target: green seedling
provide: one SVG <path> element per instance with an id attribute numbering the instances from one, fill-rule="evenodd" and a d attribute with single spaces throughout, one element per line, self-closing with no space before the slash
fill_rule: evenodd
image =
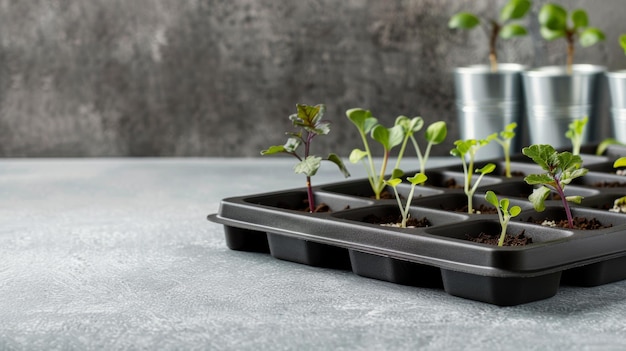
<path id="1" fill-rule="evenodd" d="M 419 171 L 425 174 L 426 172 L 426 164 L 430 155 L 431 150 L 433 145 L 437 145 L 443 142 L 447 135 L 447 126 L 445 122 L 441 121 L 437 121 L 428 126 L 425 133 L 425 138 L 427 142 L 427 145 L 423 153 L 422 153 L 420 148 L 414 135 L 410 137 L 418 158 L 420 166 Z"/>
<path id="2" fill-rule="evenodd" d="M 597 28 L 589 26 L 588 16 L 585 10 L 579 9 L 573 10 L 569 15 L 566 9 L 557 4 L 547 3 L 540 10 L 538 17 L 540 28 L 540 32 L 543 38 L 549 41 L 564 37 L 567 42 L 567 60 L 566 64 L 568 73 L 571 74 L 575 50 L 576 39 L 582 47 L 589 47 L 605 39 L 605 33 Z M 571 24 L 567 22 L 571 20 Z"/>
<path id="3" fill-rule="evenodd" d="M 492 163 L 489 163 L 481 168 L 474 170 L 475 157 L 478 150 L 489 143 L 489 141 L 485 139 L 478 140 L 476 139 L 469 139 L 465 140 L 458 140 L 454 142 L 455 147 L 450 151 L 451 155 L 461 158 L 464 174 L 464 191 L 467 196 L 468 204 L 468 213 L 474 213 L 473 206 L 473 196 L 479 184 L 485 175 L 494 171 L 496 166 Z M 472 186 L 471 182 L 475 172 L 481 173 L 479 177 L 478 177 Z"/>
<path id="4" fill-rule="evenodd" d="M 626 146 L 626 144 L 621 142 L 614 138 L 607 138 L 598 144 L 598 145 L 596 149 L 596 155 L 602 155 L 607 150 L 609 146 L 614 145 Z"/>
<path id="5" fill-rule="evenodd" d="M 492 191 L 486 191 L 485 199 L 496 208 L 501 226 L 501 232 L 498 243 L 498 246 L 503 246 L 506 236 L 508 223 L 510 222 L 510 219 L 520 214 L 522 208 L 518 206 L 513 206 L 509 208 L 510 203 L 509 199 L 505 198 L 498 200 L 496 194 Z"/>
<path id="6" fill-rule="evenodd" d="M 580 151 L 583 141 L 583 136 L 586 124 L 588 123 L 588 118 L 586 115 L 584 118 L 577 120 L 572 121 L 569 125 L 569 129 L 564 135 L 571 140 L 572 146 L 572 153 L 575 155 L 580 155 Z"/>
<path id="7" fill-rule="evenodd" d="M 614 212 L 625 213 L 626 213 L 626 195 L 615 200 L 613 208 L 608 211 Z M 626 157 L 620 157 L 614 162 L 613 167 L 615 168 L 626 167 Z"/>
<path id="8" fill-rule="evenodd" d="M 559 153 L 550 145 L 540 144 L 522 148 L 522 153 L 533 160 L 537 164 L 546 172 L 542 174 L 530 174 L 523 179 L 530 185 L 542 185 L 535 189 L 529 198 L 536 211 L 541 212 L 545 209 L 545 201 L 548 197 L 551 191 L 555 191 L 559 196 L 567 216 L 568 224 L 569 228 L 574 228 L 573 220 L 570 208 L 568 202 L 579 203 L 583 200 L 583 196 L 566 196 L 564 190 L 566 186 L 574 179 L 584 175 L 589 171 L 585 168 L 582 168 L 582 160 L 580 156 L 567 151 Z"/>
<path id="9" fill-rule="evenodd" d="M 349 159 L 351 163 L 357 163 L 362 160 L 365 166 L 369 182 L 374 193 L 376 199 L 380 199 L 380 196 L 385 187 L 384 179 L 389 159 L 393 148 L 403 143 L 406 137 L 405 129 L 401 124 L 397 124 L 390 128 L 387 128 L 379 124 L 377 119 L 373 117 L 370 111 L 358 108 L 354 108 L 346 111 L 347 118 L 357 127 L 363 143 L 364 150 L 358 149 L 352 150 Z M 378 171 L 373 160 L 373 155 L 367 138 L 368 134 L 384 148 L 382 165 Z M 392 177 L 396 177 L 401 176 L 402 172 L 397 168 L 393 173 Z"/>
<path id="10" fill-rule="evenodd" d="M 492 140 L 496 142 L 502 147 L 504 155 L 505 163 L 505 177 L 512 178 L 511 169 L 511 160 L 510 162 L 511 144 L 512 140 L 515 136 L 515 128 L 517 127 L 517 123 L 513 122 L 506 126 L 504 130 L 499 133 L 494 133 L 488 136 L 486 140 L 490 141 Z"/>
<path id="11" fill-rule="evenodd" d="M 289 116 L 294 126 L 300 129 L 298 132 L 286 132 L 289 137 L 285 144 L 272 146 L 265 150 L 261 151 L 261 155 L 268 155 L 281 153 L 285 153 L 293 156 L 300 161 L 294 167 L 295 174 L 306 174 L 306 183 L 309 211 L 314 212 L 315 205 L 311 182 L 311 177 L 315 175 L 321 165 L 322 157 L 314 156 L 310 154 L 310 148 L 312 140 L 319 135 L 325 135 L 329 133 L 330 129 L 330 124 L 322 118 L 325 112 L 325 105 L 321 104 L 313 106 L 297 104 L 297 113 Z M 333 153 L 330 153 L 325 160 L 335 163 L 346 178 L 350 175 L 343 162 L 340 157 Z M 297 153 L 300 146 L 304 146 L 304 153 L 302 157 Z"/>
<path id="12" fill-rule="evenodd" d="M 411 188 L 405 205 L 403 206 L 400 195 L 397 190 L 397 186 L 403 181 L 398 178 L 392 178 L 384 183 L 392 187 L 395 195 L 402 218 L 401 225 L 402 228 L 406 228 L 406 224 L 409 217 L 409 210 L 410 206 L 414 193 L 415 187 L 420 184 L 422 184 L 427 180 L 427 176 L 422 173 L 416 173 L 413 177 L 409 177 L 405 178 L 411 183 Z"/>
<path id="13" fill-rule="evenodd" d="M 424 122 L 421 117 L 415 117 L 411 119 L 405 116 L 397 117 L 394 125 L 402 127 L 403 133 L 403 138 L 400 149 L 394 169 L 394 175 L 398 176 L 398 177 L 402 175 L 402 171 L 400 169 L 400 164 L 408 143 L 409 139 L 415 140 L 414 133 L 422 129 Z"/>
<path id="14" fill-rule="evenodd" d="M 450 19 L 448 25 L 451 29 L 472 29 L 480 25 L 484 29 L 486 34 L 489 39 L 489 59 L 492 72 L 498 71 L 498 61 L 496 48 L 498 37 L 505 39 L 527 35 L 527 29 L 518 23 L 511 23 L 511 21 L 522 19 L 527 13 L 531 6 L 530 0 L 510 0 L 500 11 L 499 20 L 491 18 L 480 19 L 477 15 L 467 12 L 461 12 L 454 15 Z"/>
<path id="15" fill-rule="evenodd" d="M 626 34 L 621 34 L 618 39 L 619 44 L 624 51 L 624 52 L 626 56 Z"/>

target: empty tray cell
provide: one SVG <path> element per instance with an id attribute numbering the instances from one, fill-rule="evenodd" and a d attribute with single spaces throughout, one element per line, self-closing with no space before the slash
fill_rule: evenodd
<path id="1" fill-rule="evenodd" d="M 389 205 L 378 205 L 349 210 L 344 211 L 333 214 L 333 217 L 345 219 L 371 225 L 378 225 L 385 229 L 390 227 L 380 225 L 387 224 L 402 219 L 397 205 L 387 204 Z M 419 220 L 423 222 L 427 222 L 427 224 L 419 225 L 421 227 L 427 227 L 462 221 L 469 217 L 459 214 L 439 211 L 423 207 L 412 206 L 409 210 L 409 217 Z"/>
<path id="2" fill-rule="evenodd" d="M 465 180 L 465 176 L 461 169 L 461 172 L 445 171 L 431 171 L 427 173 L 428 179 L 425 185 L 430 186 L 451 189 L 463 189 Z M 488 175 L 484 175 L 480 184 L 482 186 L 500 183 L 502 179 Z M 472 185 L 478 179 L 479 175 L 474 174 L 472 178 Z"/>
<path id="3" fill-rule="evenodd" d="M 225 236 L 226 244 L 231 250 L 256 252 L 269 253 L 269 247 L 266 233 L 259 231 L 240 228 L 224 225 Z"/>
<path id="4" fill-rule="evenodd" d="M 351 269 L 349 254 L 347 249 L 339 247 L 273 233 L 267 233 L 270 253 L 273 257 L 284 260 L 313 266 L 349 270 Z"/>
<path id="5" fill-rule="evenodd" d="M 562 283 L 567 285 L 591 287 L 610 283 L 626 279 L 626 256 L 622 256 L 616 258 L 608 259 L 600 262 L 594 263 L 579 267 L 569 269 L 563 272 Z"/>
<path id="6" fill-rule="evenodd" d="M 415 201 L 415 205 L 446 211 L 464 213 L 468 213 L 468 199 L 466 194 L 458 192 L 460 193 L 450 193 L 431 198 L 426 198 Z M 474 214 L 497 214 L 496 208 L 485 200 L 483 193 L 478 193 L 472 196 L 472 206 L 474 210 Z M 532 207 L 530 203 L 526 201 L 518 199 L 510 199 L 511 205 L 517 205 L 523 208 L 530 208 Z M 499 185 L 505 186 L 508 184 L 496 184 Z"/>
<path id="7" fill-rule="evenodd" d="M 367 178 L 351 182 L 346 182 L 342 184 L 332 184 L 327 186 L 323 186 L 322 189 L 326 192 L 330 192 L 365 198 L 374 200 L 374 193 Z M 413 196 L 415 198 L 426 196 L 438 195 L 442 193 L 442 190 L 424 186 L 419 186 L 415 188 Z M 390 186 L 386 186 L 381 197 L 384 199 L 394 199 L 395 195 L 393 190 Z M 398 193 L 402 196 L 407 197 L 410 190 L 410 186 L 403 184 L 397 186 Z"/>
<path id="8" fill-rule="evenodd" d="M 536 276 L 520 277 L 500 277 L 484 276 L 468 273 L 444 269 L 442 269 L 442 275 L 444 290 L 451 295 L 468 299 L 480 301 L 502 306 L 512 306 L 549 298 L 555 295 L 558 291 L 560 282 L 561 272 L 555 272 Z"/>
<path id="9" fill-rule="evenodd" d="M 574 220 L 577 224 L 574 229 L 579 230 L 609 230 L 614 231 L 613 227 L 624 223 L 624 219 L 623 214 L 582 207 L 571 207 L 571 214 Z M 562 207 L 550 206 L 541 212 L 531 211 L 525 211 L 517 217 L 512 219 L 531 224 L 542 226 L 559 226 L 564 228 L 567 224 L 567 217 L 565 211 Z M 550 224 L 547 222 L 555 222 Z"/>
<path id="10" fill-rule="evenodd" d="M 294 190 L 280 193 L 273 193 L 244 199 L 246 202 L 256 204 L 290 210 L 308 212 L 308 198 L 306 190 Z M 315 191 L 314 196 L 315 206 L 318 212 L 334 212 L 349 208 L 355 208 L 369 205 L 373 202 L 361 199 L 342 196 Z"/>
<path id="11" fill-rule="evenodd" d="M 399 284 L 423 287 L 440 288 L 442 287 L 441 273 L 439 268 L 408 261 L 397 259 L 382 255 L 375 254 L 354 250 L 349 250 L 350 258 L 353 272 L 358 275 L 369 278 L 386 281 Z"/>

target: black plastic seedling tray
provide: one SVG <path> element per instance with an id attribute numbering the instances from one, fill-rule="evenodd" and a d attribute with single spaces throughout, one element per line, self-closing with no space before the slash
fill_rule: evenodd
<path id="1" fill-rule="evenodd" d="M 626 149 L 612 146 L 603 157 L 583 153 L 584 166 L 591 171 L 566 188 L 568 192 L 586 196 L 582 203 L 573 207 L 573 216 L 597 219 L 608 228 L 593 230 L 573 230 L 536 225 L 529 220 L 565 218 L 559 201 L 549 200 L 545 212 L 536 212 L 526 197 L 533 189 L 525 183 L 521 175 L 508 178 L 502 176 L 502 160 L 491 160 L 478 163 L 495 162 L 498 166 L 493 175 L 485 176 L 474 198 L 474 205 L 487 204 L 483 195 L 488 189 L 522 207 L 523 212 L 510 223 L 508 233 L 523 233 L 534 241 L 526 246 L 500 247 L 468 241 L 465 236 L 482 232 L 499 233 L 500 229 L 497 214 L 470 214 L 454 211 L 468 202 L 462 189 L 445 187 L 444 182 L 454 179 L 460 182 L 463 177 L 461 164 L 426 170 L 429 178 L 426 186 L 417 186 L 411 208 L 411 217 L 426 218 L 431 222 L 428 227 L 402 229 L 369 223 L 364 220 L 368 215 L 399 214 L 395 199 L 373 200 L 367 179 L 358 179 L 314 187 L 316 203 L 325 202 L 332 212 L 313 214 L 294 209 L 306 199 L 305 188 L 222 199 L 218 213 L 209 215 L 207 219 L 224 225 L 227 246 L 233 250 L 269 253 L 276 258 L 314 266 L 351 270 L 358 275 L 405 285 L 442 288 L 451 295 L 503 306 L 521 304 L 552 297 L 557 293 L 560 285 L 595 286 L 626 279 L 626 215 L 607 211 L 616 198 L 626 195 L 626 178 L 615 174 L 611 163 L 619 156 L 626 155 Z M 513 157 L 512 170 L 522 174 L 539 173 L 541 169 L 523 157 Z M 410 185 L 401 183 L 399 188 L 407 197 Z M 611 187 L 601 185 L 610 182 Z"/>

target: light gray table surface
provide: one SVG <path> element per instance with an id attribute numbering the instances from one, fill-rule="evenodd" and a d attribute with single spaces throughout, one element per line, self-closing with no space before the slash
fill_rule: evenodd
<path id="1" fill-rule="evenodd" d="M 451 296 L 440 290 L 404 286 L 360 277 L 350 272 L 318 268 L 279 260 L 265 254 L 230 251 L 225 244 L 223 226 L 206 221 L 207 214 L 217 212 L 221 198 L 303 186 L 303 176 L 291 174 L 292 160 L 276 158 L 254 159 L 191 158 L 187 159 L 4 159 L 0 163 L 0 350 L 143 350 L 470 350 L 626 350 L 626 281 L 591 288 L 561 287 L 555 297 L 524 305 L 503 308 Z M 333 165 L 324 165 L 314 180 L 317 184 L 343 180 Z M 349 167 L 356 176 L 364 175 L 359 164 Z M 438 159 L 432 165 L 450 161 Z"/>

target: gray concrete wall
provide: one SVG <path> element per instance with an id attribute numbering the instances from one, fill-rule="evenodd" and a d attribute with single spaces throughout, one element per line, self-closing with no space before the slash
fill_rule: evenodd
<path id="1" fill-rule="evenodd" d="M 13 1 L 0 0 L 0 156 L 256 156 L 264 146 L 283 143 L 284 131 L 291 130 L 287 116 L 294 111 L 296 103 L 327 104 L 327 117 L 333 122 L 331 135 L 319 139 L 314 151 L 321 154 L 331 150 L 345 157 L 359 143 L 354 130 L 345 117 L 345 110 L 356 106 L 370 109 L 383 121 L 390 124 L 398 114 L 420 115 L 428 122 L 441 119 L 448 121 L 451 133 L 447 144 L 434 150 L 435 154 L 446 155 L 454 138 L 458 138 L 451 70 L 457 66 L 486 62 L 485 36 L 483 32 L 451 32 L 446 25 L 451 14 L 464 9 L 494 15 L 505 0 L 339 0 L 188 0 L 80 0 Z M 607 65 L 608 69 L 626 68 L 626 58 L 616 43 L 619 33 L 626 32 L 623 0 L 560 0 L 567 8 L 587 7 L 591 22 L 607 31 L 607 43 L 579 51 L 575 61 Z M 529 21 L 532 36 L 500 44 L 501 60 L 533 65 L 562 64 L 564 45 L 539 40 L 535 17 L 542 1 L 535 1 Z"/>

